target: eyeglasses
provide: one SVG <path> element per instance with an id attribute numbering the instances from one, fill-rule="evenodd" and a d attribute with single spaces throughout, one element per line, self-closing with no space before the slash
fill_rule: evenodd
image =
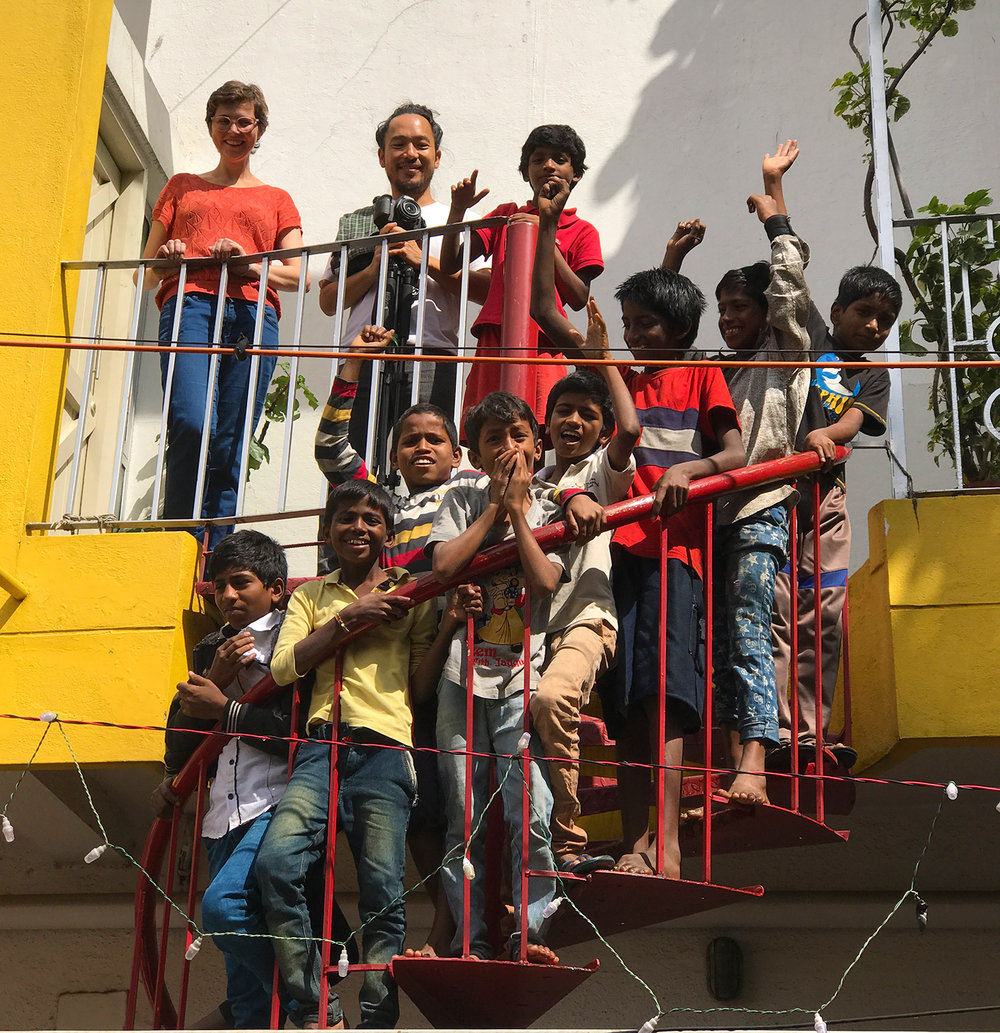
<path id="1" fill-rule="evenodd" d="M 232 126 L 239 132 L 244 133 L 248 132 L 258 125 L 258 120 L 247 117 L 241 117 L 236 119 L 232 119 L 227 116 L 221 115 L 213 116 L 212 122 L 215 128 L 223 132 L 228 131 Z"/>

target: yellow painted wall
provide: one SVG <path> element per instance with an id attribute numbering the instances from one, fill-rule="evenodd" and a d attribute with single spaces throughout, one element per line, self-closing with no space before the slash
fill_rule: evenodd
<path id="1" fill-rule="evenodd" d="M 877 761 L 900 741 L 1000 736 L 1000 708 L 996 704 L 995 676 L 1000 664 L 1000 553 L 995 546 L 1000 536 L 1000 495 L 930 498 L 917 501 L 883 501 L 869 515 L 870 560 L 851 578 L 852 702 L 854 742 L 859 751 L 859 769 Z"/>
<path id="2" fill-rule="evenodd" d="M 65 352 L 58 349 L 0 347 L 0 552 L 0 673 L 4 712 L 31 715 L 50 709 L 67 718 L 161 725 L 172 687 L 187 671 L 189 647 L 212 627 L 191 595 L 198 546 L 187 533 L 27 537 L 24 524 L 47 518 L 52 470 L 62 408 Z M 0 65 L 0 111 L 4 128 L 4 175 L 0 181 L 0 328 L 13 339 L 65 335 L 73 317 L 75 277 L 69 277 L 64 292 L 59 263 L 82 254 L 105 74 L 113 0 L 38 0 L 31 4 L 5 5 L 4 60 Z M 75 728 L 69 733 L 83 763 L 150 761 L 162 758 L 162 734 Z M 38 740 L 38 726 L 0 720 L 0 764 L 23 767 Z M 9 594 L 12 578 L 28 590 L 22 601 Z"/>

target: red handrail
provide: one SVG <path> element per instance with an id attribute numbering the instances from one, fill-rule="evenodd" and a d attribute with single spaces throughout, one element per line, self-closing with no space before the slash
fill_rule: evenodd
<path id="1" fill-rule="evenodd" d="M 134 1028 L 138 979 L 142 980 L 150 999 L 158 999 L 160 1021 L 165 1029 L 176 1023 L 176 1012 L 165 987 L 157 987 L 158 956 L 155 929 L 155 892 L 152 883 L 140 872 L 135 899 L 135 940 L 125 1028 Z M 811 451 L 693 481 L 688 492 L 688 504 L 708 501 L 723 495 L 753 487 L 790 481 L 819 471 L 822 461 Z M 397 587 L 392 593 L 421 602 L 436 597 L 455 585 L 517 563 L 517 541 L 510 540 L 479 553 L 463 571 L 445 580 L 430 574 Z M 180 805 L 198 784 L 199 772 L 217 758 L 226 741 L 226 736 L 207 734 L 175 779 L 172 787 Z M 156 818 L 147 836 L 141 860 L 142 869 L 157 881 L 170 837 L 171 821 Z M 606 507 L 607 529 L 612 529 L 652 516 L 653 495 L 645 495 Z M 552 551 L 573 540 L 564 520 L 532 532 L 543 551 Z M 269 700 L 279 688 L 270 676 L 264 677 L 243 696 L 243 703 L 260 703 Z M 322 662 L 375 625 L 357 627 L 317 663 Z M 847 458 L 851 450 L 838 445 L 836 459 L 838 463 Z M 706 769 L 711 765 L 706 754 Z"/>

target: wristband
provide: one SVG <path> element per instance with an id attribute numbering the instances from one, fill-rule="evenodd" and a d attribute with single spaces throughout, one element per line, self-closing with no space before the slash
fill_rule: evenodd
<path id="1" fill-rule="evenodd" d="M 342 617 L 339 612 L 334 614 L 333 619 L 345 634 L 350 634 L 350 629 Z"/>

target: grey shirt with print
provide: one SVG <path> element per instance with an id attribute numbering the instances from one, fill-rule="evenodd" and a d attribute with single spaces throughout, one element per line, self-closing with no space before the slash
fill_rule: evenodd
<path id="1" fill-rule="evenodd" d="M 487 699 L 504 699 L 524 689 L 524 607 L 526 588 L 524 573 L 520 565 L 514 565 L 476 580 L 483 593 L 483 613 L 475 622 L 473 689 L 475 696 Z M 431 556 L 436 543 L 452 540 L 465 531 L 486 509 L 489 503 L 489 490 L 468 486 L 457 486 L 448 491 L 436 515 L 425 551 Z M 536 686 L 543 660 L 549 609 L 549 599 L 530 598 L 530 667 L 532 689 Z M 465 685 L 466 635 L 464 626 L 453 639 L 443 673 L 445 679 L 461 685 Z M 528 525 L 533 529 L 563 519 L 561 507 L 541 498 L 532 490 L 530 507 L 526 515 Z M 508 521 L 491 528 L 482 544 L 483 549 L 498 544 L 514 534 Z M 564 561 L 558 553 L 550 553 L 547 557 L 564 571 Z"/>

